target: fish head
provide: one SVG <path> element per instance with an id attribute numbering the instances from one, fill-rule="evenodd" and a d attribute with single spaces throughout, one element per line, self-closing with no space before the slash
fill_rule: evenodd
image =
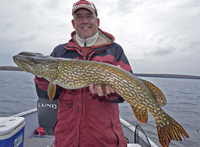
<path id="1" fill-rule="evenodd" d="M 39 53 L 23 52 L 20 53 L 14 56 L 13 57 L 14 62 L 20 67 L 27 72 L 29 72 L 36 76 L 41 77 L 48 78 L 46 79 L 51 79 L 57 77 L 57 62 L 50 56 L 45 56 Z"/>

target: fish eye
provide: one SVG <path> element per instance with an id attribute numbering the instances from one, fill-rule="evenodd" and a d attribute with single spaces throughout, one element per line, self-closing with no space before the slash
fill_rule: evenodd
<path id="1" fill-rule="evenodd" d="M 38 64 L 38 61 L 34 59 L 29 59 L 31 63 L 32 61 L 34 64 Z"/>
<path id="2" fill-rule="evenodd" d="M 39 63 L 38 60 L 34 60 L 34 63 L 37 64 Z"/>

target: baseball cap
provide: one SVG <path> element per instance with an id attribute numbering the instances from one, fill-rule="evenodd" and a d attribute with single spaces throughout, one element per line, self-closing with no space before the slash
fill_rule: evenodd
<path id="1" fill-rule="evenodd" d="M 93 3 L 86 0 L 80 0 L 76 2 L 75 2 L 72 9 L 72 16 L 78 9 L 83 8 L 87 9 L 93 13 L 95 13 L 97 16 L 97 10 L 94 4 Z"/>

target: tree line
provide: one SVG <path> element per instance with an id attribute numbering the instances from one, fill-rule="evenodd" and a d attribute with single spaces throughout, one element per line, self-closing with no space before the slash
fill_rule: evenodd
<path id="1" fill-rule="evenodd" d="M 0 70 L 4 70 L 17 71 L 23 71 L 20 67 L 10 66 L 0 66 Z"/>

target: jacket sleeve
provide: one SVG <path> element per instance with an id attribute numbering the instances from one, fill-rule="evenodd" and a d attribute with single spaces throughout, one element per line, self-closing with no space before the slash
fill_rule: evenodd
<path id="1" fill-rule="evenodd" d="M 120 65 L 120 67 L 127 71 L 131 73 L 133 73 L 131 67 L 127 58 L 122 47 L 120 45 L 116 44 L 115 43 L 115 47 L 116 49 L 114 57 L 115 57 L 114 65 L 116 65 L 116 66 Z"/>
<path id="2" fill-rule="evenodd" d="M 122 47 L 120 45 L 116 44 L 115 45 L 115 49 L 116 49 L 114 57 L 115 57 L 115 60 L 114 65 L 118 66 L 118 65 L 122 68 L 131 73 L 132 73 L 131 67 L 127 58 Z M 110 101 L 112 103 L 120 103 L 124 102 L 124 100 L 121 96 L 116 93 L 112 94 L 107 98 L 110 98 L 109 102 Z M 117 97 L 117 99 L 113 99 L 113 97 Z"/>
<path id="3" fill-rule="evenodd" d="M 115 60 L 115 61 L 114 65 L 118 66 L 118 65 L 125 70 L 131 73 L 132 73 L 132 70 L 128 60 L 124 52 L 122 47 L 120 45 L 116 44 Z M 125 100 L 120 96 L 121 95 L 115 94 L 119 96 L 118 97 L 116 100 L 112 100 L 109 102 L 117 103 L 121 103 Z"/>
<path id="4" fill-rule="evenodd" d="M 113 65 L 117 65 L 116 66 L 120 65 L 120 67 L 131 73 L 132 73 L 132 70 L 128 60 L 121 46 L 115 43 L 112 46 L 114 59 Z M 102 98 L 106 99 L 112 103 L 120 103 L 124 102 L 124 100 L 121 96 L 116 93 L 111 93 L 113 94 L 108 95 L 108 99 L 105 97 Z"/>

